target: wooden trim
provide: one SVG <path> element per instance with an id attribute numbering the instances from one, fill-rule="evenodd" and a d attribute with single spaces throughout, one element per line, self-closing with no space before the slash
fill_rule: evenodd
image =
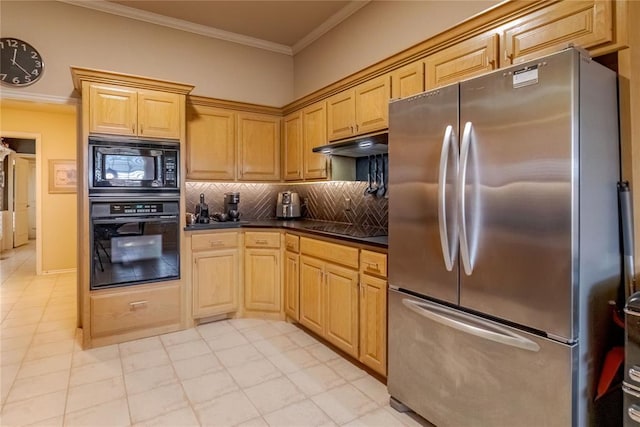
<path id="1" fill-rule="evenodd" d="M 256 104 L 205 97 L 199 96 L 191 95 L 187 97 L 187 107 L 194 106 L 206 106 L 240 111 L 282 116 L 283 112 L 282 108 L 268 106 Z"/>
<path id="2" fill-rule="evenodd" d="M 74 87 L 79 93 L 82 93 L 82 81 L 88 81 L 112 85 L 123 85 L 135 88 L 161 91 L 181 94 L 186 95 L 193 90 L 194 86 L 188 84 L 162 80 L 116 72 L 70 66 Z"/>

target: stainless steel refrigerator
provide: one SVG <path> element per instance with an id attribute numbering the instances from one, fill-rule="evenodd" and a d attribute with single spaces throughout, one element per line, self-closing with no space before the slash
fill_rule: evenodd
<path id="1" fill-rule="evenodd" d="M 391 103 L 389 121 L 389 312 L 388 389 L 395 409 L 411 409 L 438 426 L 584 426 L 593 422 L 592 403 L 607 339 L 608 299 L 614 299 L 621 275 L 616 184 L 619 179 L 619 155 L 616 74 L 572 48 L 555 54 Z"/>

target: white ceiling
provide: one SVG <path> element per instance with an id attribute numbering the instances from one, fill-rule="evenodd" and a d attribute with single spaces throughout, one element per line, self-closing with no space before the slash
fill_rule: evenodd
<path id="1" fill-rule="evenodd" d="M 65 2 L 102 11 L 216 38 L 291 55 L 298 52 L 367 4 L 370 0 L 295 0 L 282 1 L 260 0 L 195 0 L 176 1 L 164 0 L 98 0 L 94 1 L 76 0 L 60 0 Z"/>

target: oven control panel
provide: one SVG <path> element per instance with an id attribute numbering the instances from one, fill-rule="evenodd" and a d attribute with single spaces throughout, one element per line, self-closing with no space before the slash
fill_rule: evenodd
<path id="1" fill-rule="evenodd" d="M 118 203 L 111 203 L 110 206 L 110 214 L 114 215 L 125 214 L 134 214 L 157 213 L 163 213 L 163 203 L 128 203 L 124 204 Z"/>

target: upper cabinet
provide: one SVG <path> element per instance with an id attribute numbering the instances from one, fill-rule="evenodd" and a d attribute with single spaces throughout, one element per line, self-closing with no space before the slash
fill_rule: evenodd
<path id="1" fill-rule="evenodd" d="M 187 111 L 187 178 L 198 180 L 235 180 L 236 138 L 235 125 L 237 120 L 234 111 L 205 106 L 193 105 Z"/>
<path id="2" fill-rule="evenodd" d="M 425 89 L 430 89 L 457 82 L 465 78 L 469 78 L 498 68 L 499 36 L 492 32 L 476 36 L 432 54 L 425 59 Z"/>
<path id="3" fill-rule="evenodd" d="M 238 125 L 237 129 L 238 141 L 238 179 L 248 181 L 280 181 L 280 118 L 268 115 L 245 113 L 238 113 Z"/>
<path id="4" fill-rule="evenodd" d="M 328 139 L 332 141 L 387 128 L 388 124 L 388 104 L 391 94 L 390 75 L 383 75 L 363 83 L 352 89 L 341 92 L 331 97 L 327 102 L 327 127 Z"/>
<path id="5" fill-rule="evenodd" d="M 416 61 L 395 70 L 391 72 L 392 83 L 391 81 L 392 97 L 393 99 L 403 98 L 420 93 L 424 91 L 424 65 L 422 61 Z"/>
<path id="6" fill-rule="evenodd" d="M 91 84 L 89 100 L 89 132 L 98 133 L 157 138 L 167 138 L 176 139 L 180 138 L 180 98 L 179 94 L 143 89 L 136 89 L 123 86 L 95 84 Z"/>
<path id="7" fill-rule="evenodd" d="M 525 61 L 560 50 L 572 43 L 583 48 L 588 49 L 610 43 L 615 41 L 614 25 L 614 1 L 592 0 L 590 1 L 565 1 L 556 3 L 509 23 L 501 28 L 504 45 L 504 59 L 507 64 Z"/>
<path id="8" fill-rule="evenodd" d="M 283 179 L 289 181 L 301 180 L 303 176 L 302 170 L 303 166 L 303 149 L 302 126 L 302 114 L 299 110 L 283 118 L 283 141 L 282 145 L 283 151 Z"/>
<path id="9" fill-rule="evenodd" d="M 313 148 L 327 143 L 327 124 L 326 103 L 323 101 L 314 104 L 306 108 L 302 112 L 302 119 L 303 153 L 303 175 L 304 179 L 326 179 L 328 176 L 328 159 L 326 155 L 319 153 L 313 153 Z"/>

